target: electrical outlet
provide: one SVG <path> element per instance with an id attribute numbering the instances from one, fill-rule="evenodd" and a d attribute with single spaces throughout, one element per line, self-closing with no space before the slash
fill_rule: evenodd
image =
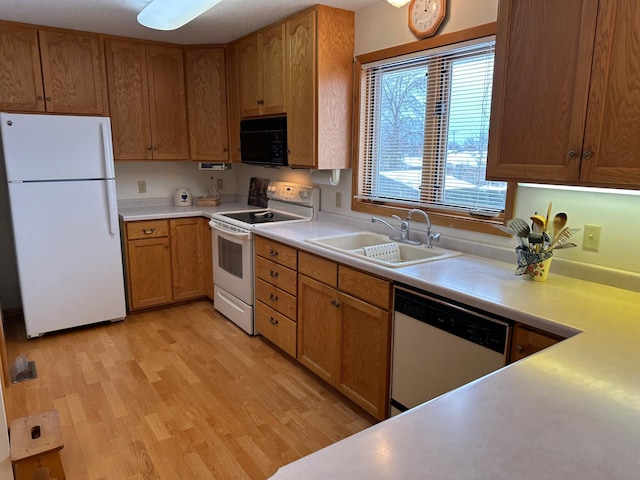
<path id="1" fill-rule="evenodd" d="M 219 193 L 220 192 L 224 191 L 224 181 L 222 178 L 218 178 L 215 183 L 216 185 L 216 189 Z"/>
<path id="2" fill-rule="evenodd" d="M 584 228 L 584 232 L 583 243 L 582 245 L 584 250 L 599 251 L 599 246 L 601 235 L 602 225 L 585 224 Z"/>
<path id="3" fill-rule="evenodd" d="M 340 208 L 342 207 L 342 203 L 341 192 L 336 192 L 335 195 L 335 206 L 336 208 Z"/>
<path id="4" fill-rule="evenodd" d="M 146 181 L 142 180 L 140 181 L 138 181 L 138 192 L 141 193 L 146 193 Z"/>

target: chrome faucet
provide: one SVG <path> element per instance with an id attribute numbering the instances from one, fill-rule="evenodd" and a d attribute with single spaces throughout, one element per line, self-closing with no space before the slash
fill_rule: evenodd
<path id="1" fill-rule="evenodd" d="M 428 248 L 432 248 L 432 241 L 439 241 L 441 234 L 439 233 L 432 233 L 432 228 L 430 220 L 428 215 L 425 211 L 418 209 L 412 209 L 408 211 L 407 216 L 405 223 L 407 223 L 407 235 L 408 233 L 408 224 L 413 213 L 419 213 L 423 215 L 425 219 L 427 225 L 426 246 Z"/>
<path id="2" fill-rule="evenodd" d="M 390 240 L 398 241 L 404 243 L 418 245 L 421 243 L 419 241 L 411 240 L 409 237 L 410 230 L 409 223 L 409 219 L 403 220 L 397 215 L 392 215 L 392 217 L 400 221 L 400 229 L 392 225 L 386 221 L 380 218 L 376 217 L 372 217 L 371 221 L 374 223 L 378 222 L 384 224 L 392 229 L 397 235 L 389 235 Z"/>

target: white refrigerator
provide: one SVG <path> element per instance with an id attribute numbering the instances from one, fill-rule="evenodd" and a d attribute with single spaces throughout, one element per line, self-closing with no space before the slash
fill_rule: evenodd
<path id="1" fill-rule="evenodd" d="M 44 333 L 103 321 L 123 319 L 126 315 L 121 251 L 110 122 L 109 118 L 4 113 L 0 114 L 1 163 L 5 176 L 1 188 L 7 189 L 3 196 L 9 203 L 18 274 L 27 336 L 34 337 Z"/>

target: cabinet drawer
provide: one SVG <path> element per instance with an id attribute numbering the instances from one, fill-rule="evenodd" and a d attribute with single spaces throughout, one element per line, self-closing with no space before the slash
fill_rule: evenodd
<path id="1" fill-rule="evenodd" d="M 279 312 L 291 319 L 291 320 L 296 321 L 297 308 L 297 301 L 296 297 L 256 277 L 255 289 L 256 287 L 256 299 L 260 301 Z"/>
<path id="2" fill-rule="evenodd" d="M 297 328 L 296 324 L 283 315 L 260 302 L 256 302 L 255 320 L 256 330 L 262 335 L 294 358 L 296 357 L 296 348 Z"/>
<path id="3" fill-rule="evenodd" d="M 337 287 L 337 273 L 338 267 L 336 263 L 301 251 L 299 254 L 299 261 L 298 272 L 333 287 Z"/>
<path id="4" fill-rule="evenodd" d="M 391 288 L 391 283 L 387 281 L 341 265 L 338 271 L 338 288 L 342 291 L 367 302 L 387 310 L 390 308 Z"/>
<path id="5" fill-rule="evenodd" d="M 272 240 L 257 236 L 255 238 L 255 249 L 256 255 L 266 258 L 292 269 L 297 270 L 297 250 L 293 248 Z"/>
<path id="6" fill-rule="evenodd" d="M 127 240 L 137 239 L 168 236 L 169 228 L 169 224 L 167 220 L 159 220 L 157 221 L 150 221 L 128 222 L 126 223 L 127 229 Z"/>
<path id="7" fill-rule="evenodd" d="M 295 271 L 261 257 L 255 257 L 255 274 L 257 278 L 260 278 L 273 285 L 295 296 L 297 294 L 296 275 Z"/>

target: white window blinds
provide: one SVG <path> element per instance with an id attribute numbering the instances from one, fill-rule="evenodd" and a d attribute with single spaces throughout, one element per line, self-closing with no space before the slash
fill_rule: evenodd
<path id="1" fill-rule="evenodd" d="M 362 200 L 455 210 L 500 212 L 504 210 L 507 184 L 502 182 L 487 182 L 485 178 L 495 41 L 484 39 L 479 42 L 423 52 L 406 57 L 363 65 L 361 74 L 360 151 L 357 197 Z"/>

